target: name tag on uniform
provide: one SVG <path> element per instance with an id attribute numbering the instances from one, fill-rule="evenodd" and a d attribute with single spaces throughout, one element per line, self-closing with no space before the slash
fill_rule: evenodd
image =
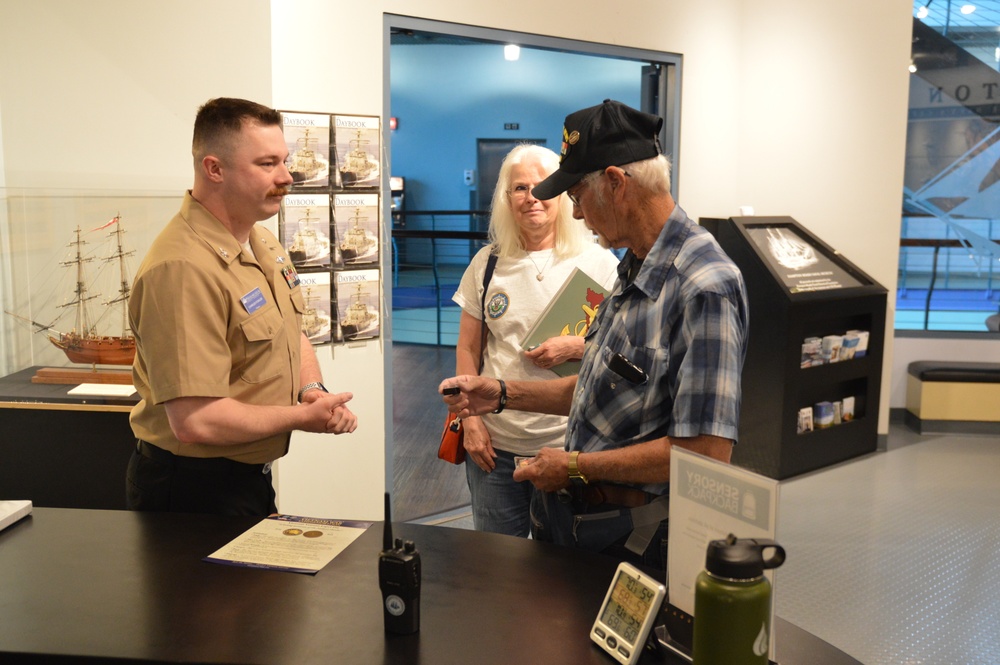
<path id="1" fill-rule="evenodd" d="M 248 313 L 253 313 L 262 307 L 266 302 L 266 301 L 259 287 L 249 292 L 240 299 Z"/>
<path id="2" fill-rule="evenodd" d="M 282 269 L 281 272 L 285 279 L 290 289 L 300 285 L 300 280 L 296 271 L 293 267 L 289 266 Z"/>

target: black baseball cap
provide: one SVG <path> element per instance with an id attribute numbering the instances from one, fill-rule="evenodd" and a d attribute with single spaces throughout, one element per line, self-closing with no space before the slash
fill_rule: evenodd
<path id="1" fill-rule="evenodd" d="M 564 122 L 560 163 L 559 169 L 532 189 L 532 195 L 539 200 L 551 199 L 566 191 L 589 173 L 611 166 L 618 166 L 655 157 L 661 153 L 658 135 L 663 122 L 661 117 L 636 110 L 618 101 L 607 99 L 602 104 L 577 111 L 567 116 Z"/>

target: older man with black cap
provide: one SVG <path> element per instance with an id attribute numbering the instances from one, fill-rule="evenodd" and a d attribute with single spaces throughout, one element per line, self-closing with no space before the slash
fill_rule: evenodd
<path id="1" fill-rule="evenodd" d="M 534 538 L 596 551 L 665 570 L 667 501 L 671 447 L 676 445 L 728 462 L 738 429 L 741 372 L 746 350 L 748 316 L 746 290 L 741 274 L 711 236 L 687 216 L 671 197 L 669 163 L 660 151 L 658 136 L 662 119 L 610 100 L 571 114 L 565 118 L 560 168 L 532 190 L 542 200 L 567 192 L 575 211 L 609 246 L 628 249 L 618 268 L 619 279 L 613 293 L 603 302 L 589 330 L 579 376 L 543 381 L 507 381 L 467 375 L 444 380 L 439 389 L 459 388 L 443 398 L 451 410 L 462 416 L 511 409 L 569 414 L 565 450 L 546 448 L 515 471 L 514 480 L 532 482 L 537 489 L 531 506 Z"/>

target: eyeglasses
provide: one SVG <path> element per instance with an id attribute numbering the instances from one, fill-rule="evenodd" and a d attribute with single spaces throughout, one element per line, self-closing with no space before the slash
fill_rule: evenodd
<path id="1" fill-rule="evenodd" d="M 531 191 L 532 187 L 525 184 L 519 184 L 506 191 L 511 199 L 522 200 L 528 197 Z"/>
<path id="2" fill-rule="evenodd" d="M 584 187 L 582 185 L 577 192 L 573 193 L 568 190 L 566 192 L 567 197 L 573 205 L 573 206 L 580 207 L 580 203 L 579 196 L 582 191 Z"/>
<path id="3" fill-rule="evenodd" d="M 566 191 L 566 195 L 574 206 L 580 207 L 580 201 L 579 197 L 583 190 L 592 180 L 585 177 L 581 182 L 578 190 L 575 192 Z M 622 170 L 622 172 L 627 177 L 631 177 L 631 175 L 628 171 Z M 601 175 L 605 175 L 607 171 L 601 171 Z"/>

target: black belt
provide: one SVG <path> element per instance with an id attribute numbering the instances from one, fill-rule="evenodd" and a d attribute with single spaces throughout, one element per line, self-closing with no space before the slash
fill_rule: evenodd
<path id="1" fill-rule="evenodd" d="M 593 483 L 581 486 L 571 486 L 569 490 L 574 499 L 590 505 L 609 504 L 632 508 L 646 505 L 658 497 L 658 496 L 636 488 L 604 483 Z"/>
<path id="2" fill-rule="evenodd" d="M 249 464 L 222 457 L 210 458 L 199 458 L 176 455 L 143 440 L 137 440 L 137 452 L 144 457 L 161 463 L 171 465 L 176 468 L 223 474 L 262 473 L 267 474 L 271 468 L 271 463 L 257 464 Z"/>

